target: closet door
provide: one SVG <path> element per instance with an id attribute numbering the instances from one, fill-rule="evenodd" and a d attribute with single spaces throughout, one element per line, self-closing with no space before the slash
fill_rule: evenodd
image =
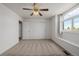
<path id="1" fill-rule="evenodd" d="M 31 23 L 29 22 L 23 22 L 23 39 L 30 39 L 30 33 Z"/>
<path id="2" fill-rule="evenodd" d="M 38 21 L 40 22 L 28 21 L 30 22 L 24 22 L 23 25 L 23 39 L 45 39 L 47 36 L 47 27 L 46 22 L 42 22 Z"/>
<path id="3" fill-rule="evenodd" d="M 31 29 L 30 36 L 31 34 L 30 38 L 33 39 L 44 39 L 45 37 L 46 30 L 45 32 L 46 28 L 46 27 L 45 23 L 41 22 L 32 22 L 31 25 Z"/>

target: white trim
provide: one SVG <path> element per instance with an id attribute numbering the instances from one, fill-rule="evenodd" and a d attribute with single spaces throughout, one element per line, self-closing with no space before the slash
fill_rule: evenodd
<path id="1" fill-rule="evenodd" d="M 65 33 L 63 32 L 67 32 L 70 33 L 68 32 L 73 33 L 79 33 L 79 31 L 72 30 L 68 31 L 69 30 L 64 30 L 61 32 Z"/>

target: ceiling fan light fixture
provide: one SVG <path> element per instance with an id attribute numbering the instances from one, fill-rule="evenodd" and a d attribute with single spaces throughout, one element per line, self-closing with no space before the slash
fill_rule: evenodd
<path id="1" fill-rule="evenodd" d="M 35 16 L 39 15 L 39 14 L 38 10 L 37 12 L 33 11 L 33 13 Z"/>
<path id="2" fill-rule="evenodd" d="M 39 16 L 39 7 L 36 3 L 33 8 L 33 15 L 37 16 L 38 14 Z"/>

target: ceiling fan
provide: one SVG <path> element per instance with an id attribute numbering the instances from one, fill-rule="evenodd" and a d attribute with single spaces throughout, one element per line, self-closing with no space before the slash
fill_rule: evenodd
<path id="1" fill-rule="evenodd" d="M 32 10 L 32 13 L 30 14 L 31 16 L 36 15 L 44 16 L 39 12 L 42 11 L 48 11 L 47 7 L 46 9 L 40 9 L 38 5 L 36 4 L 38 3 L 34 3 L 33 6 L 33 8 L 32 9 L 28 8 L 21 8 L 24 10 Z"/>

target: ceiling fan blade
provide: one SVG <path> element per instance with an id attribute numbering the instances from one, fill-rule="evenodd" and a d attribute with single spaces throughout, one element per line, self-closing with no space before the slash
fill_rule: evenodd
<path id="1" fill-rule="evenodd" d="M 23 10 L 31 10 L 33 9 L 27 8 L 23 8 Z"/>
<path id="2" fill-rule="evenodd" d="M 39 15 L 42 16 L 44 16 L 40 13 L 39 11 Z"/>
<path id="3" fill-rule="evenodd" d="M 34 13 L 29 14 L 32 16 L 33 14 Z"/>
<path id="4" fill-rule="evenodd" d="M 48 11 L 48 9 L 40 9 L 40 11 Z"/>

